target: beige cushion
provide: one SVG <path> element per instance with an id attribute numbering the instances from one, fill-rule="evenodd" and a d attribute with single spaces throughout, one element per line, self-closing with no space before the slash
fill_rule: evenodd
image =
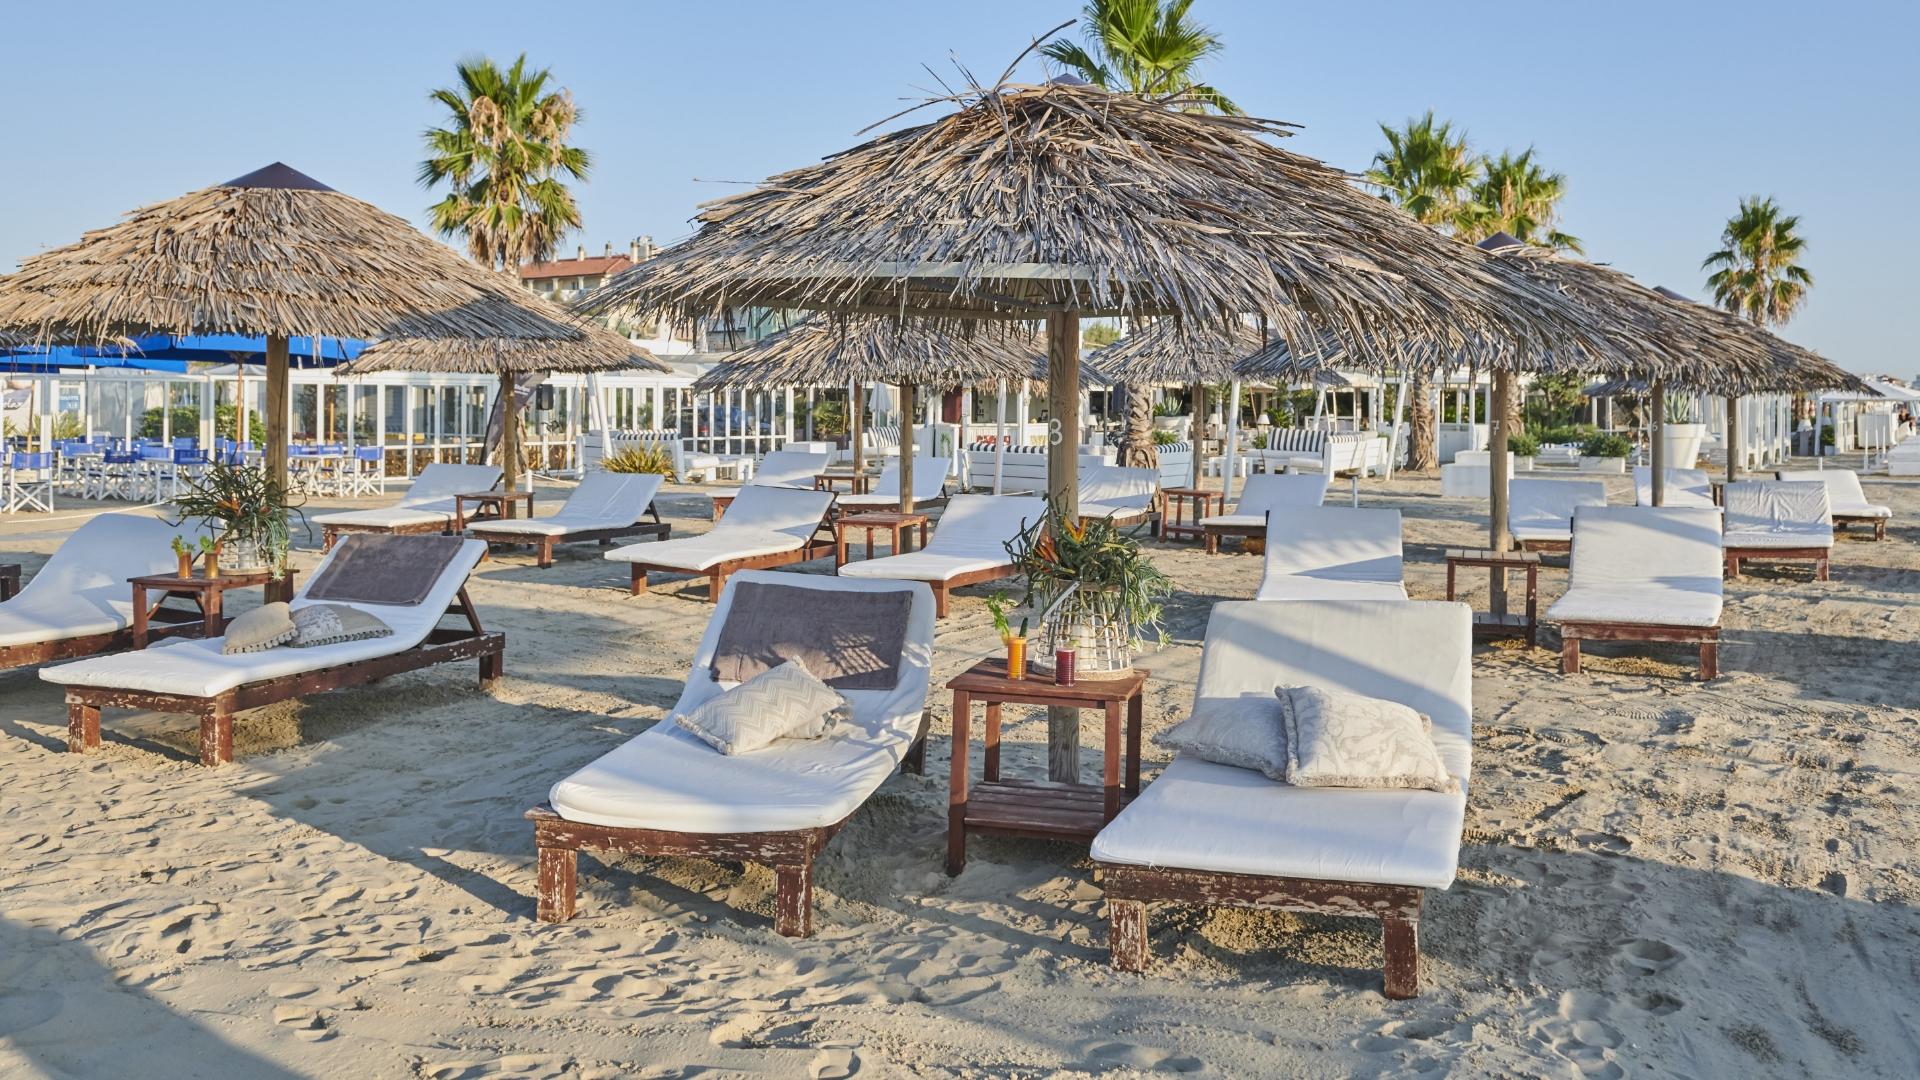
<path id="1" fill-rule="evenodd" d="M 262 651 L 292 641 L 299 631 L 285 602 L 271 602 L 237 617 L 226 626 L 221 649 L 223 655 Z"/>
<path id="2" fill-rule="evenodd" d="M 311 647 L 349 641 L 390 636 L 394 631 L 379 619 L 354 607 L 338 604 L 309 604 L 293 611 L 292 620 L 299 634 L 289 643 L 295 647 Z"/>
<path id="3" fill-rule="evenodd" d="M 1153 736 L 1153 742 L 1163 748 L 1220 764 L 1259 771 L 1271 779 L 1282 781 L 1287 779 L 1287 748 L 1281 702 L 1271 695 L 1246 695 L 1234 698 L 1200 700 L 1193 716 Z"/>
<path id="4" fill-rule="evenodd" d="M 1457 782 L 1447 773 L 1429 734 L 1430 720 L 1404 704 L 1353 693 L 1306 686 L 1277 688 L 1275 693 L 1282 704 L 1287 760 L 1287 781 L 1295 786 L 1418 789 L 1448 792 L 1458 791 Z"/>
<path id="5" fill-rule="evenodd" d="M 812 675 L 800 661 L 790 661 L 762 673 L 706 701 L 678 718 L 679 726 L 725 754 L 734 755 L 760 750 L 783 738 L 816 739 L 828 733 L 838 722 L 852 718 L 851 706 L 839 693 Z"/>

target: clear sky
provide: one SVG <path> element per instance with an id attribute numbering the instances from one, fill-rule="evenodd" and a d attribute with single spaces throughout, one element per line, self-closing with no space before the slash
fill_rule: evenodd
<path id="1" fill-rule="evenodd" d="M 1078 0 L 976 0 L 960 5 L 901 0 L 576 3 L 126 3 L 34 4 L 11 0 L 0 10 L 7 48 L 6 159 L 0 181 L 0 270 L 142 205 L 236 176 L 276 159 L 417 222 L 432 198 L 414 182 L 422 129 L 439 121 L 426 93 L 452 81 L 455 59 L 480 52 L 506 61 L 523 50 L 573 91 L 585 114 L 575 140 L 595 155 L 594 174 L 580 194 L 588 249 L 650 233 L 663 243 L 684 236 L 698 201 L 853 144 L 858 132 L 936 85 L 927 67 L 953 82 L 956 60 L 990 80 L 1036 35 L 1077 14 Z M 1306 125 L 1288 148 L 1358 171 L 1381 142 L 1376 124 L 1435 108 L 1488 150 L 1535 145 L 1545 164 L 1570 178 L 1563 226 L 1586 241 L 1589 257 L 1695 296 L 1705 293 L 1700 265 L 1742 194 L 1772 194 L 1802 219 L 1817 288 L 1787 334 L 1857 371 L 1920 372 L 1907 325 L 1905 266 L 1920 246 L 1913 206 L 1920 144 L 1913 136 L 1920 4 L 1754 0 L 1509 4 L 1375 2 L 1362 5 L 1197 0 L 1194 13 L 1226 41 L 1208 76 L 1251 113 Z"/>

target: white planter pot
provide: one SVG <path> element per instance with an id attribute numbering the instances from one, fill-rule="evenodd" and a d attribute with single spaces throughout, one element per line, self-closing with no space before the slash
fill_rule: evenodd
<path id="1" fill-rule="evenodd" d="M 1700 450 L 1705 438 L 1706 425 L 1697 423 L 1676 424 L 1667 422 L 1661 429 L 1664 442 L 1665 466 L 1671 468 L 1693 468 L 1698 460 Z"/>
<path id="2" fill-rule="evenodd" d="M 1578 460 L 1578 472 L 1620 475 L 1625 473 L 1626 457 L 1595 457 L 1581 456 Z"/>
<path id="3" fill-rule="evenodd" d="M 1524 472 L 1530 472 L 1534 470 L 1535 466 L 1535 458 L 1532 456 L 1516 456 L 1514 459 L 1514 467 L 1517 471 Z"/>

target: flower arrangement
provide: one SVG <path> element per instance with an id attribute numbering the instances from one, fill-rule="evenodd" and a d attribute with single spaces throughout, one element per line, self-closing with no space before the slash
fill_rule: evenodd
<path id="1" fill-rule="evenodd" d="M 1164 642 L 1161 601 L 1173 591 L 1172 580 L 1146 560 L 1137 539 L 1103 517 L 1080 522 L 1051 504 L 1044 515 L 1005 545 L 1028 584 L 1023 604 L 1044 612 L 1042 621 L 1049 657 L 1055 647 L 1072 646 L 1092 655 L 1080 663 L 1087 673 L 1113 673 L 1129 669 L 1132 653 L 1150 633 L 1156 642 Z"/>
<path id="2" fill-rule="evenodd" d="M 221 551 L 230 550 L 236 557 L 232 565 L 238 568 L 265 567 L 275 581 L 282 577 L 290 545 L 289 514 L 298 515 L 306 524 L 297 504 L 290 503 L 286 491 L 265 470 L 238 464 L 213 464 L 188 491 L 173 499 L 179 523 L 191 519 L 201 521 L 218 535 L 200 539 L 203 550 L 211 557 L 206 562 L 209 577 L 214 575 Z"/>

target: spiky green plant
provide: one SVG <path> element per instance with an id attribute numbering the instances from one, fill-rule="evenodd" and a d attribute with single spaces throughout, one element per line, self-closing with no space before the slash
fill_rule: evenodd
<path id="1" fill-rule="evenodd" d="M 257 543 L 266 554 L 272 579 L 281 579 L 290 545 L 289 516 L 299 516 L 304 529 L 304 514 L 266 470 L 245 465 L 216 463 L 208 467 L 187 491 L 174 497 L 175 525 L 194 520 L 204 523 L 216 536 L 203 538 L 203 547 L 210 549 L 231 539 Z"/>
<path id="2" fill-rule="evenodd" d="M 1072 585 L 1080 586 L 1067 603 L 1084 619 L 1130 629 L 1135 648 L 1149 632 L 1159 643 L 1165 643 L 1162 600 L 1173 592 L 1173 581 L 1146 559 L 1136 536 L 1100 516 L 1077 522 L 1050 502 L 1047 512 L 1004 545 L 1028 585 L 1021 604 L 1044 611 Z"/>

